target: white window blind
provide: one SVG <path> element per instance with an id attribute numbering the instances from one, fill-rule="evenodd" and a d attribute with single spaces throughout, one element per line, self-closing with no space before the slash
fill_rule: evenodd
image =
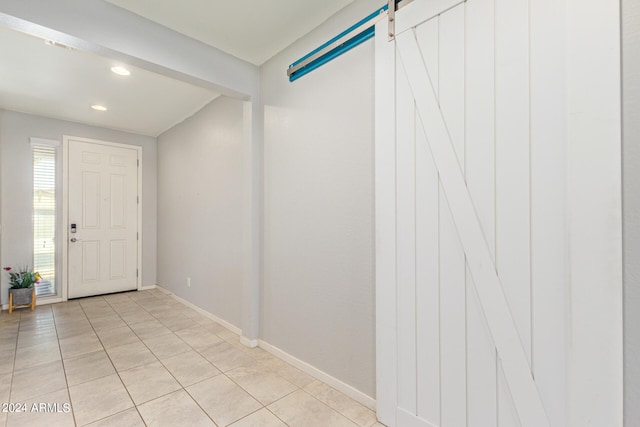
<path id="1" fill-rule="evenodd" d="M 55 243 L 56 227 L 56 147 L 51 145 L 33 145 L 33 212 L 34 258 L 34 270 L 41 274 L 42 280 L 36 286 L 36 295 L 41 296 L 52 295 L 56 293 L 55 285 L 56 263 L 55 257 L 56 253 Z"/>

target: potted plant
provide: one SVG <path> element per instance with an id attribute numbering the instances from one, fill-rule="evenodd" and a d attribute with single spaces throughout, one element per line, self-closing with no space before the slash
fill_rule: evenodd
<path id="1" fill-rule="evenodd" d="M 34 272 L 32 268 L 26 266 L 15 270 L 10 267 L 5 267 L 4 270 L 8 272 L 10 277 L 9 300 L 9 313 L 12 313 L 13 309 L 19 306 L 30 306 L 32 310 L 35 308 L 36 301 L 35 290 L 35 284 L 41 280 L 41 276 L 38 272 Z"/>

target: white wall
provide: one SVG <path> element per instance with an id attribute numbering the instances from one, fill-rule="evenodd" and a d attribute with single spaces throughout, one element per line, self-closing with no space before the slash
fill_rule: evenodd
<path id="1" fill-rule="evenodd" d="M 640 0 L 622 0 L 623 80 L 623 197 L 624 219 L 624 253 L 625 265 L 624 286 L 625 304 L 624 308 L 625 340 L 625 426 L 636 426 L 640 417 L 640 362 L 640 192 L 640 119 Z"/>
<path id="2" fill-rule="evenodd" d="M 158 137 L 158 284 L 166 289 L 232 324 L 241 328 L 242 304 L 242 160 L 243 102 L 220 96 L 193 116 Z M 187 287 L 187 277 L 191 277 L 191 287 Z"/>
<path id="3" fill-rule="evenodd" d="M 156 178 L 157 152 L 155 138 L 49 118 L 4 110 L 0 110 L 0 151 L 1 197 L 0 204 L 2 223 L 1 250 L 2 256 L 2 266 L 32 264 L 32 159 L 30 137 L 58 140 L 62 143 L 63 135 L 83 137 L 139 146 L 143 147 L 143 163 L 142 228 L 142 285 L 156 285 L 157 211 L 157 187 Z M 2 278 L 1 295 L 3 304 L 7 300 L 8 277 L 3 273 Z M 64 226 L 59 215 L 59 227 Z"/>
<path id="4" fill-rule="evenodd" d="M 261 96 L 264 106 L 264 206 L 263 281 L 261 299 L 261 339 L 327 373 L 370 396 L 375 396 L 375 373 L 373 187 L 373 88 L 374 67 L 373 44 L 371 40 L 296 81 L 290 84 L 285 73 L 288 65 L 372 12 L 376 5 L 368 1 L 357 1 L 263 65 L 261 69 Z"/>

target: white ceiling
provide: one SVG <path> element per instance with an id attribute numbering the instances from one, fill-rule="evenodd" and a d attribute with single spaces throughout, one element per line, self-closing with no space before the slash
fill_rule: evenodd
<path id="1" fill-rule="evenodd" d="M 179 1 L 161 0 L 105 0 L 171 29 L 189 36 L 256 65 L 260 65 L 352 2 L 354 0 L 183 0 Z"/>
<path id="2" fill-rule="evenodd" d="M 153 136 L 157 136 L 193 114 L 219 95 L 210 90 L 130 66 L 133 75 L 124 77 L 113 74 L 109 69 L 117 63 L 92 53 L 48 45 L 41 39 L 0 26 L 0 108 Z M 261 64 L 330 17 L 354 0 L 184 0 L 180 1 L 158 0 L 106 0 L 110 3 L 257 65 Z M 109 109 L 105 113 L 90 109 L 91 104 L 103 104 Z"/>
<path id="3" fill-rule="evenodd" d="M 45 44 L 44 40 L 0 27 L 0 49 L 2 53 L 0 64 L 0 108 L 83 123 L 147 135 L 156 136 L 195 113 L 218 95 L 208 90 L 150 72 L 128 66 L 132 73 L 128 78 L 110 72 L 111 67 L 118 64 L 94 54 Z M 93 111 L 92 104 L 102 104 L 109 109 L 105 112 Z"/>

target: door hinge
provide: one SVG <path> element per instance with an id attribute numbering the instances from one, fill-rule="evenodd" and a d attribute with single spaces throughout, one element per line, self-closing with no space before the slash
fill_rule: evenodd
<path id="1" fill-rule="evenodd" d="M 140 165 L 140 161 L 141 160 L 137 159 L 137 167 L 141 166 Z"/>
<path id="2" fill-rule="evenodd" d="M 139 271 L 140 270 L 136 269 L 136 277 L 140 276 L 139 275 Z"/>
<path id="3" fill-rule="evenodd" d="M 139 196 L 137 196 L 137 202 L 139 205 Z"/>
<path id="4" fill-rule="evenodd" d="M 139 240 L 139 232 L 137 232 L 136 235 L 136 240 Z"/>

